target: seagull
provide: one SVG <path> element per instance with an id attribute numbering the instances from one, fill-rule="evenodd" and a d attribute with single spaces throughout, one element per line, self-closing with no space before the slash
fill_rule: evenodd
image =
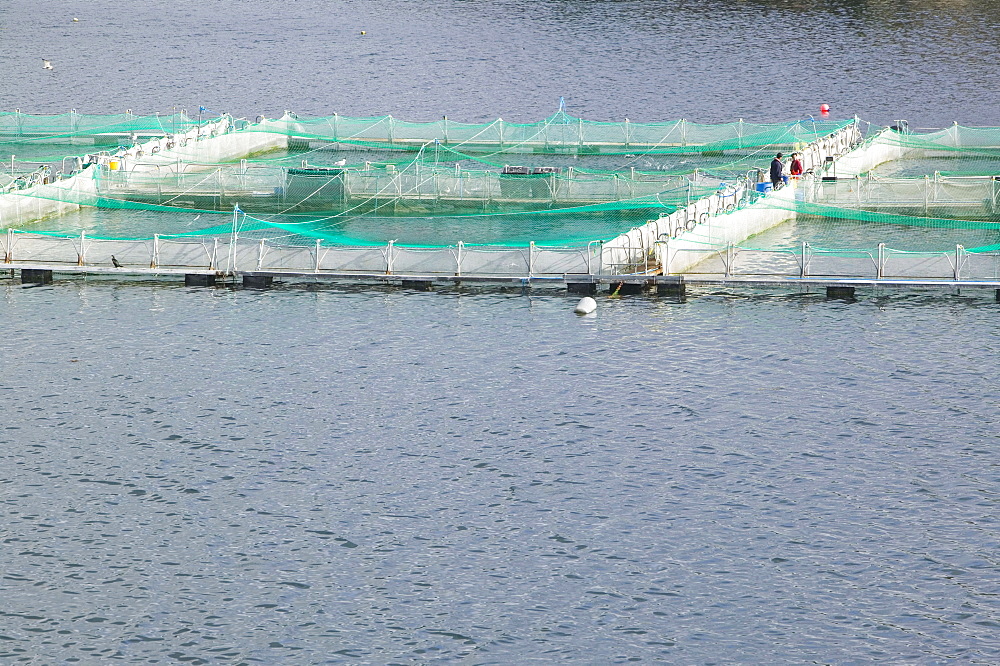
<path id="1" fill-rule="evenodd" d="M 111 260 L 115 268 L 123 268 L 122 264 L 118 261 L 114 255 L 111 255 Z"/>
<path id="2" fill-rule="evenodd" d="M 53 70 L 53 67 L 50 60 L 46 59 L 43 58 L 43 63 L 42 68 L 46 70 Z"/>
<path id="3" fill-rule="evenodd" d="M 347 161 L 346 158 L 344 158 L 334 163 L 334 166 L 339 167 L 345 166 Z"/>

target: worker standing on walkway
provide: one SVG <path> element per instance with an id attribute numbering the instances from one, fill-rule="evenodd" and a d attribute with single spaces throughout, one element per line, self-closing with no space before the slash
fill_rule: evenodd
<path id="1" fill-rule="evenodd" d="M 782 160 L 783 154 L 784 153 L 778 152 L 770 165 L 770 179 L 774 190 L 779 189 L 783 184 L 783 178 L 784 164 Z"/>
<path id="2" fill-rule="evenodd" d="M 789 170 L 792 177 L 797 179 L 801 177 L 804 171 L 800 153 L 793 153 L 791 157 L 790 169 Z"/>

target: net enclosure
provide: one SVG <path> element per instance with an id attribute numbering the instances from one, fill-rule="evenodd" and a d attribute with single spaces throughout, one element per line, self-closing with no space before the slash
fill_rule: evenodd
<path id="1" fill-rule="evenodd" d="M 315 239 L 330 243 L 364 245 L 394 243 L 443 248 L 455 243 L 524 246 L 532 242 L 558 246 L 607 240 L 710 195 L 729 182 L 756 178 L 774 150 L 807 146 L 844 128 L 854 121 L 801 121 L 773 124 L 734 123 L 710 125 L 683 120 L 660 123 L 598 122 L 575 118 L 562 111 L 537 123 L 509 123 L 500 119 L 482 124 L 457 123 L 446 118 L 431 122 L 403 122 L 389 116 L 370 118 L 331 117 L 302 119 L 292 114 L 251 123 L 226 119 L 225 135 L 248 133 L 278 137 L 272 149 L 229 161 L 211 161 L 198 149 L 202 138 L 216 138 L 217 128 L 184 115 L 92 117 L 75 113 L 47 118 L 7 113 L 0 123 L 0 143 L 8 152 L 73 147 L 68 156 L 6 187 L 11 195 L 103 210 L 160 212 L 159 219 L 144 215 L 131 237 L 152 233 L 201 235 L 225 231 L 212 214 L 242 210 L 243 230 L 294 243 Z M 123 233 L 122 224 L 104 225 L 100 214 L 45 219 L 34 227 L 70 235 L 82 230 L 97 236 Z M 77 186 L 64 187 L 59 176 L 76 175 Z M 191 213 L 202 214 L 196 229 L 189 228 Z"/>
<path id="2" fill-rule="evenodd" d="M 151 238 L 241 238 L 291 246 L 452 248 L 457 247 L 583 247 L 622 238 L 641 228 L 643 253 L 659 238 L 698 237 L 700 225 L 751 205 L 780 209 L 796 221 L 740 242 L 747 248 L 794 250 L 803 244 L 847 255 L 886 244 L 903 251 L 944 251 L 957 244 L 971 251 L 995 251 L 1000 210 L 1000 129 L 955 126 L 939 130 L 914 130 L 903 125 L 865 130 L 857 119 L 758 124 L 744 122 L 710 125 L 681 120 L 657 123 L 599 122 L 573 117 L 562 110 L 537 123 L 459 123 L 445 117 L 431 122 L 406 122 L 389 116 L 300 118 L 290 112 L 277 119 L 190 118 L 187 114 L 90 116 L 74 113 L 43 117 L 14 113 L 0 115 L 0 156 L 11 161 L 1 180 L 0 226 L 70 238 L 77 236 L 138 241 Z M 777 151 L 801 153 L 806 172 L 793 197 L 769 197 L 757 187 Z M 858 154 L 882 156 L 861 169 L 850 165 Z"/>

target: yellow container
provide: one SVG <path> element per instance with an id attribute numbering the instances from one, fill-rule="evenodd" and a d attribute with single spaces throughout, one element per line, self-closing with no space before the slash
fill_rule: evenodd
<path id="1" fill-rule="evenodd" d="M 117 161 L 110 161 L 109 164 L 109 169 L 112 170 L 118 170 L 119 168 L 119 162 Z"/>

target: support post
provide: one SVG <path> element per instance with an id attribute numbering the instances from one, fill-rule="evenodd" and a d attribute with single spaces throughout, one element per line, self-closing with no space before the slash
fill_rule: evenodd
<path id="1" fill-rule="evenodd" d="M 273 276 L 267 275 L 261 275 L 243 274 L 243 285 L 244 289 L 265 289 L 271 287 L 273 283 Z"/>
<path id="2" fill-rule="evenodd" d="M 597 283 L 593 278 L 581 277 L 566 277 L 566 283 L 567 293 L 572 294 L 577 294 L 589 296 L 593 296 L 597 294 L 598 287 Z"/>
<path id="3" fill-rule="evenodd" d="M 204 287 L 215 286 L 216 282 L 216 276 L 213 274 L 185 274 L 185 286 L 190 287 Z"/>
<path id="4" fill-rule="evenodd" d="M 675 297 L 684 300 L 686 297 L 686 286 L 683 276 L 668 276 L 664 278 L 660 278 L 657 282 L 657 295 Z"/>
<path id="5" fill-rule="evenodd" d="M 159 261 L 159 234 L 154 234 L 153 243 L 153 248 L 151 257 L 150 268 L 153 269 L 157 268 Z"/>
<path id="6" fill-rule="evenodd" d="M 609 293 L 616 294 L 623 296 L 628 295 L 641 295 L 645 290 L 648 283 L 644 280 L 640 281 L 636 280 L 622 280 L 609 283 Z"/>
<path id="7" fill-rule="evenodd" d="M 21 269 L 21 280 L 22 284 L 51 284 L 53 280 L 52 274 L 52 270 L 42 269 Z"/>
<path id="8" fill-rule="evenodd" d="M 851 301 L 855 300 L 855 287 L 851 286 L 829 286 L 826 290 L 827 298 Z"/>

